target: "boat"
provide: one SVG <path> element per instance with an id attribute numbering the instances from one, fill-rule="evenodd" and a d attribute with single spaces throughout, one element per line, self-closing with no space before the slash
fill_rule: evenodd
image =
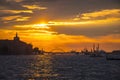
<path id="1" fill-rule="evenodd" d="M 114 50 L 116 51 L 112 51 L 112 53 L 107 54 L 106 57 L 107 60 L 120 60 L 120 50 Z"/>
<path id="2" fill-rule="evenodd" d="M 99 47 L 99 43 L 95 48 L 95 44 L 93 44 L 93 48 L 91 50 L 90 57 L 103 57 L 107 54 L 106 53 L 104 50 L 100 50 Z"/>

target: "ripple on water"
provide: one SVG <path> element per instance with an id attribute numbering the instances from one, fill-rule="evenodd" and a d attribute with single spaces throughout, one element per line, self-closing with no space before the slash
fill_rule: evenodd
<path id="1" fill-rule="evenodd" d="M 10 56 L 0 56 L 0 80 L 120 80 L 120 75 L 119 77 L 120 71 L 120 61 L 115 62 L 113 61 L 107 61 L 104 59 L 98 58 L 92 58 L 87 56 L 83 56 L 77 55 L 79 56 L 71 55 L 35 55 L 26 55 L 28 56 L 23 55 L 19 56 L 12 55 Z"/>

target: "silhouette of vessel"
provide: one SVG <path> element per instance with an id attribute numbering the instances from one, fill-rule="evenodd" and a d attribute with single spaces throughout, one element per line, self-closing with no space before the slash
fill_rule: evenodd
<path id="1" fill-rule="evenodd" d="M 91 57 L 102 57 L 106 55 L 106 52 L 102 50 L 99 49 L 99 43 L 96 47 L 95 44 L 93 44 L 93 49 L 92 47 L 91 51 L 87 50 L 87 48 L 86 48 L 80 52 L 86 55 L 89 55 Z"/>
<path id="2" fill-rule="evenodd" d="M 120 60 L 120 50 L 116 50 L 112 51 L 112 53 L 106 55 L 106 59 L 109 60 Z"/>

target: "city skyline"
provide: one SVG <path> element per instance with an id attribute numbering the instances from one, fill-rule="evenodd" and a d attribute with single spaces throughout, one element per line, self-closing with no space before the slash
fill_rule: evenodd
<path id="1" fill-rule="evenodd" d="M 12 39 L 17 31 L 21 39 L 22 40 L 29 43 L 33 44 L 34 47 L 39 47 L 40 49 L 44 49 L 48 51 L 56 47 L 58 47 L 62 48 L 67 51 L 72 49 L 75 50 L 79 51 L 85 48 L 86 48 L 90 49 L 94 43 L 99 43 L 100 45 L 100 49 L 103 49 L 107 51 L 111 51 L 116 49 L 120 49 L 120 23 L 119 25 L 120 19 L 120 7 L 119 5 L 120 1 L 118 0 L 89 0 L 38 0 L 0 0 L 0 39 Z"/>

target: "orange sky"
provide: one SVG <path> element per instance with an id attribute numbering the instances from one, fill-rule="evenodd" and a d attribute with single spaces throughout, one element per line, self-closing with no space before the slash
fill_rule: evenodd
<path id="1" fill-rule="evenodd" d="M 106 1 L 104 2 L 109 4 L 103 4 L 103 6 L 99 5 L 98 6 L 98 2 L 101 5 L 104 0 L 101 0 L 101 2 L 91 1 L 87 1 L 87 2 L 75 0 L 65 1 L 60 1 L 56 0 L 56 3 L 52 0 L 50 2 L 46 0 L 45 2 L 40 1 L 40 2 L 31 4 L 31 2 L 26 2 L 23 0 L 3 0 L 5 1 L 0 1 L 0 4 L 1 4 L 0 8 L 0 39 L 11 39 L 15 36 L 16 32 L 19 34 L 20 39 L 28 43 L 32 43 L 34 47 L 39 47 L 40 49 L 44 48 L 47 52 L 55 48 L 60 48 L 64 50 L 64 51 L 75 50 L 79 51 L 85 48 L 86 48 L 90 49 L 94 43 L 98 44 L 99 43 L 102 50 L 110 51 L 120 49 L 120 23 L 119 25 L 120 19 L 120 9 L 116 1 L 111 0 L 110 2 Z M 97 4 L 94 8 L 93 9 L 92 2 L 97 2 L 95 4 Z M 86 7 L 83 5 L 78 5 L 76 4 L 80 4 L 83 3 L 87 5 Z M 62 5 L 61 7 L 57 5 Z M 14 6 L 12 5 L 10 4 L 14 4 Z M 1 3 L 5 3 L 3 4 L 2 5 Z M 89 2 L 90 4 L 87 3 Z M 108 7 L 105 6 L 107 5 Z M 82 9 L 77 9 L 80 8 Z M 85 9 L 88 8 L 90 9 Z"/>

